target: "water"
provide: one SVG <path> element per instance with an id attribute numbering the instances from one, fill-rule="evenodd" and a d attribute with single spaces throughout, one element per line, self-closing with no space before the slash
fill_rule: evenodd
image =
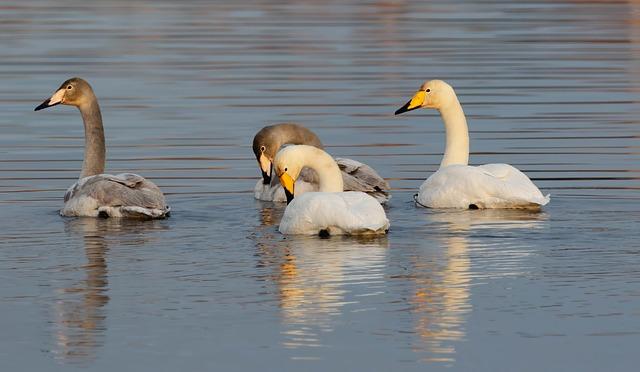
<path id="1" fill-rule="evenodd" d="M 5 370 L 287 370 L 547 370 L 634 370 L 640 360 L 636 349 L 640 338 L 639 148 L 640 122 L 640 5 L 636 2 L 541 1 L 537 2 L 373 2 L 169 2 L 4 1 L 0 7 L 0 289 L 0 369 Z M 281 237 L 276 228 L 284 206 L 254 201 L 251 191 L 260 174 L 249 147 L 253 134 L 263 125 L 292 120 L 316 130 L 333 154 L 372 164 L 392 184 L 394 196 L 386 210 L 393 226 L 387 237 L 373 239 Z M 419 110 L 396 118 L 392 115 L 426 78 L 444 78 L 456 88 L 471 126 L 472 163 L 508 162 L 525 171 L 553 200 L 541 213 L 506 211 L 441 212 L 416 208 L 410 200 L 419 185 L 439 164 L 445 139 L 437 113 Z M 90 80 L 100 100 L 105 121 L 109 172 L 135 171 L 155 181 L 165 191 L 175 213 L 165 221 L 131 222 L 60 218 L 57 214 L 64 191 L 80 173 L 84 132 L 76 109 L 61 106 L 38 112 L 31 111 L 68 77 L 78 75 Z"/>

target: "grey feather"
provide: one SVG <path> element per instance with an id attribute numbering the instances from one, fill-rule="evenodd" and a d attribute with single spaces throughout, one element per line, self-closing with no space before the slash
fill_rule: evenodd
<path id="1" fill-rule="evenodd" d="M 126 217 L 164 218 L 168 216 L 170 209 L 167 205 L 163 194 L 155 184 L 136 174 L 126 173 L 117 175 L 102 174 L 84 178 L 72 186 L 65 195 L 65 203 L 75 198 L 88 197 L 95 200 L 99 211 L 107 211 L 111 208 L 119 208 L 120 213 Z"/>
<path id="2" fill-rule="evenodd" d="M 367 165 L 351 159 L 341 158 L 335 158 L 336 161 L 342 173 L 343 182 L 345 191 L 361 191 L 369 194 L 375 198 L 381 203 L 384 203 L 390 199 L 389 191 L 389 185 L 374 169 Z"/>

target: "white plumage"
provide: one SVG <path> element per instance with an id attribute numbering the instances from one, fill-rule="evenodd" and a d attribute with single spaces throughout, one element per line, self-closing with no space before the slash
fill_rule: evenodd
<path id="1" fill-rule="evenodd" d="M 350 235 L 385 234 L 389 228 L 389 223 L 383 208 L 375 198 L 363 192 L 357 191 L 343 191 L 343 181 L 340 169 L 333 158 L 321 149 L 306 145 L 295 145 L 284 148 L 278 152 L 274 160 L 275 171 L 284 189 L 290 196 L 295 195 L 286 208 L 278 230 L 283 234 L 326 235 Z M 305 167 L 311 168 L 317 173 L 319 192 L 307 192 L 301 195 L 295 194 L 296 183 L 301 171 Z"/>
<path id="2" fill-rule="evenodd" d="M 344 235 L 383 234 L 389 229 L 389 222 L 381 205 L 372 197 L 362 192 L 308 192 L 300 196 L 295 197 L 287 207 L 279 227 L 279 231 L 284 234 L 294 234 L 315 235 L 322 231 L 330 235 Z"/>
<path id="3" fill-rule="evenodd" d="M 550 200 L 549 195 L 544 196 L 526 175 L 511 165 L 505 164 L 490 164 L 478 166 L 469 166 L 469 136 L 465 115 L 452 87 L 441 80 L 432 80 L 424 83 L 409 102 L 396 111 L 396 115 L 412 110 L 424 107 L 439 110 L 446 128 L 446 147 L 440 168 L 421 185 L 415 201 L 422 206 L 432 208 L 538 208 L 547 204 Z"/>
<path id="4" fill-rule="evenodd" d="M 478 208 L 526 208 L 546 205 L 549 201 L 549 196 L 544 196 L 525 174 L 508 164 L 487 164 L 475 167 L 466 165 L 451 165 L 441 168 L 427 179 L 421 186 L 416 201 L 423 206 L 433 208 L 468 208 L 474 206 Z"/>

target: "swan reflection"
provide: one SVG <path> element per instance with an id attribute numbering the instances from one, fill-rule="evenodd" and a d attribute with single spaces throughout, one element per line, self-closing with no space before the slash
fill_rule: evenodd
<path id="1" fill-rule="evenodd" d="M 104 343 L 107 313 L 105 307 L 109 301 L 109 280 L 108 263 L 109 245 L 118 245 L 120 239 L 125 238 L 127 245 L 144 245 L 148 240 L 144 234 L 145 230 L 163 228 L 159 221 L 121 221 L 117 219 L 77 218 L 65 220 L 65 229 L 72 238 L 81 236 L 87 262 L 74 268 L 72 263 L 65 265 L 65 270 L 73 275 L 77 272 L 84 272 L 83 279 L 74 279 L 72 284 L 56 290 L 56 299 L 53 305 L 53 323 L 54 343 L 53 352 L 57 359 L 67 362 L 85 364 L 94 360 L 99 349 Z"/>
<path id="2" fill-rule="evenodd" d="M 408 277 L 414 280 L 413 293 L 409 300 L 414 318 L 414 330 L 417 336 L 413 349 L 423 361 L 449 364 L 455 361 L 456 342 L 464 340 L 466 319 L 472 309 L 470 288 L 473 277 L 472 266 L 478 264 L 470 259 L 470 250 L 480 250 L 486 248 L 489 243 L 473 236 L 474 232 L 482 232 L 503 233 L 511 229 L 534 229 L 543 227 L 546 219 L 545 213 L 522 210 L 466 210 L 464 211 L 430 211 L 426 218 L 437 234 L 435 247 L 424 247 L 423 253 L 415 255 L 411 265 L 415 274 Z M 517 247 L 518 252 L 525 255 L 528 250 L 525 244 Z M 507 246 L 512 245 L 512 241 L 500 240 L 497 245 Z"/>
<path id="3" fill-rule="evenodd" d="M 363 292 L 375 292 L 375 286 L 384 280 L 384 270 L 388 248 L 388 237 L 333 237 L 329 239 L 321 239 L 317 237 L 291 236 L 284 239 L 267 221 L 278 221 L 269 217 L 282 211 L 265 206 L 259 216 L 263 231 L 256 244 L 259 260 L 258 266 L 266 268 L 269 281 L 275 285 L 275 291 L 280 311 L 283 338 L 281 345 L 287 349 L 295 350 L 293 359 L 318 359 L 320 355 L 313 350 L 325 345 L 324 336 L 334 330 L 337 317 L 343 314 L 345 305 L 358 309 L 359 303 L 349 294 L 351 286 L 357 285 L 359 295 Z"/>

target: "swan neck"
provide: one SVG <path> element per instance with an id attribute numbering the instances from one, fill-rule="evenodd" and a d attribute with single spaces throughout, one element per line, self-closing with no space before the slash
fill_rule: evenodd
<path id="1" fill-rule="evenodd" d="M 310 145 L 322 149 L 323 145 L 317 136 L 312 131 L 300 129 L 298 128 L 284 127 L 274 133 L 274 140 L 276 144 L 275 148 L 277 152 L 283 145 Z"/>
<path id="2" fill-rule="evenodd" d="M 466 119 L 462 108 L 456 97 L 450 104 L 440 109 L 440 113 L 445 125 L 446 137 L 446 146 L 443 159 L 440 165 L 441 168 L 450 165 L 458 164 L 467 165 L 469 157 L 469 137 Z"/>
<path id="3" fill-rule="evenodd" d="M 319 192 L 344 192 L 342 174 L 337 164 L 333 158 L 325 152 L 321 150 L 313 148 L 314 151 L 312 151 L 306 155 L 304 166 L 314 169 L 318 175 L 319 181 Z"/>
<path id="4" fill-rule="evenodd" d="M 104 132 L 101 114 L 97 99 L 94 97 L 86 104 L 78 106 L 83 119 L 85 135 L 85 139 L 84 158 L 80 178 L 91 176 L 104 173 L 106 152 Z"/>

